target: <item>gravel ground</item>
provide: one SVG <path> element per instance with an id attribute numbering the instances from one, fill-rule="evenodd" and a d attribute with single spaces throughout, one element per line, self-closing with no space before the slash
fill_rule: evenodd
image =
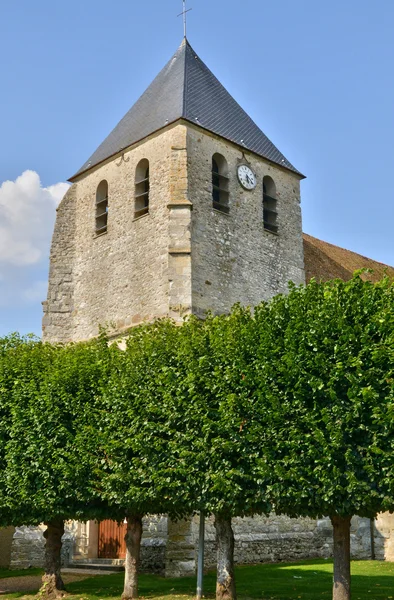
<path id="1" fill-rule="evenodd" d="M 15 577 L 5 578 L 0 580 L 0 594 L 3 595 L 8 593 L 38 591 L 41 584 L 41 576 L 24 576 L 20 577 Z M 87 571 L 84 575 L 80 573 L 76 574 L 64 573 L 62 576 L 65 584 L 82 580 L 93 576 L 92 572 Z"/>

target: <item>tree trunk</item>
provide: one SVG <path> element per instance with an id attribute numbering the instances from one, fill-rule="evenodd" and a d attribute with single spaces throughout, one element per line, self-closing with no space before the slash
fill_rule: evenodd
<path id="1" fill-rule="evenodd" d="M 47 527 L 43 535 L 46 540 L 45 547 L 45 573 L 42 578 L 42 586 L 40 592 L 41 597 L 52 599 L 61 596 L 61 590 L 65 590 L 61 574 L 61 559 L 62 537 L 64 533 L 64 522 L 61 520 L 56 520 L 46 523 Z"/>
<path id="2" fill-rule="evenodd" d="M 127 516 L 127 529 L 125 537 L 126 549 L 125 574 L 124 589 L 122 595 L 122 600 L 133 600 L 138 598 L 138 573 L 140 554 L 140 548 L 142 532 L 142 516 L 139 515 Z"/>
<path id="3" fill-rule="evenodd" d="M 350 525 L 351 517 L 344 517 L 332 516 L 331 520 L 333 527 L 334 555 L 334 566 L 333 589 L 333 600 L 350 600 L 351 596 L 350 591 L 351 584 L 350 567 Z"/>
<path id="4" fill-rule="evenodd" d="M 216 596 L 216 600 L 236 600 L 236 592 L 234 572 L 234 536 L 231 524 L 231 519 L 220 515 L 216 515 L 214 524 L 216 531 L 217 555 L 217 573 Z"/>

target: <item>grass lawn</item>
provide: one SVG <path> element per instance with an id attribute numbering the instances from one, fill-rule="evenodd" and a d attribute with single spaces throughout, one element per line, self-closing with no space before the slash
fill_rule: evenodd
<path id="1" fill-rule="evenodd" d="M 332 574 L 332 561 L 312 560 L 289 564 L 269 564 L 239 567 L 236 570 L 237 591 L 240 599 L 281 600 L 314 600 L 331 598 Z M 352 600 L 394 600 L 394 564 L 375 561 L 353 561 L 352 566 Z M 69 593 L 68 600 L 119 600 L 123 584 L 123 572 L 111 575 L 98 576 L 69 584 L 67 588 Z M 171 600 L 183 598 L 192 599 L 195 593 L 195 578 L 173 579 L 165 579 L 157 576 L 141 575 L 140 580 L 140 598 Z M 210 572 L 205 578 L 206 597 L 214 597 L 215 585 L 215 572 Z M 26 594 L 12 594 L 2 597 L 7 598 L 27 597 L 30 595 Z"/>

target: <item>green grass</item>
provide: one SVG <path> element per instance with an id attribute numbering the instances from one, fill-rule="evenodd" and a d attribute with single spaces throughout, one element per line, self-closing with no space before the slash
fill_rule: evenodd
<path id="1" fill-rule="evenodd" d="M 280 600 L 316 600 L 331 599 L 332 577 L 332 561 L 314 560 L 287 564 L 269 564 L 238 567 L 236 571 L 237 590 L 239 599 Z M 366 561 L 354 561 L 352 565 L 352 600 L 394 600 L 394 563 Z M 123 572 L 111 575 L 98 576 L 70 584 L 67 587 L 69 593 L 68 600 L 105 600 L 120 599 L 123 583 Z M 140 597 L 150 599 L 177 600 L 181 597 L 191 599 L 195 593 L 195 578 L 167 579 L 155 576 L 144 575 L 140 576 Z M 214 597 L 215 585 L 215 572 L 210 572 L 205 578 L 206 597 Z M 2 597 L 9 598 L 17 598 L 27 594 L 14 594 Z"/>
<path id="2" fill-rule="evenodd" d="M 42 575 L 44 571 L 38 568 L 16 569 L 10 569 L 0 568 L 0 579 L 12 577 L 20 577 L 27 576 Z"/>

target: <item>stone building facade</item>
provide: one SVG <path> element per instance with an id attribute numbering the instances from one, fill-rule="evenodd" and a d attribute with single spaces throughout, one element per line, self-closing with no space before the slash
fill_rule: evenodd
<path id="1" fill-rule="evenodd" d="M 44 305 L 43 338 L 52 341 L 79 341 L 97 335 L 99 325 L 109 325 L 114 335 L 120 335 L 132 326 L 159 317 L 170 316 L 178 320 L 191 313 L 202 315 L 209 309 L 225 313 L 237 302 L 253 305 L 287 289 L 288 281 L 304 282 L 303 247 L 300 202 L 300 177 L 239 148 L 234 144 L 182 120 L 144 140 L 135 146 L 78 178 L 60 203 L 52 243 L 48 298 Z M 231 209 L 228 215 L 212 207 L 212 157 L 216 152 L 226 158 Z M 149 213 L 135 219 L 133 210 L 136 167 L 142 159 L 148 159 L 150 167 L 150 190 Z M 279 236 L 263 228 L 263 179 L 269 175 L 276 183 Z M 108 181 L 108 226 L 105 234 L 96 235 L 94 227 L 96 190 L 102 180 Z M 257 184 L 254 190 L 247 192 L 240 187 L 236 173 L 237 165 L 247 161 L 257 176 Z"/>
<path id="2" fill-rule="evenodd" d="M 50 341 L 82 341 L 97 335 L 101 324 L 107 327 L 114 338 L 122 338 L 131 327 L 166 315 L 180 321 L 189 313 L 203 317 L 208 309 L 218 313 L 228 312 L 236 302 L 252 306 L 288 289 L 288 281 L 298 284 L 305 282 L 304 247 L 300 201 L 300 182 L 303 177 L 267 138 L 227 92 L 184 39 L 175 55 L 121 122 L 71 180 L 73 184 L 59 205 L 51 249 L 48 295 L 44 304 L 43 339 Z M 233 520 L 236 543 L 235 556 L 237 563 L 251 563 L 331 556 L 332 548 L 331 526 L 328 520 L 298 519 L 274 515 Z M 191 574 L 196 568 L 197 519 L 174 523 L 164 516 L 145 519 L 142 546 L 142 569 L 173 575 Z M 352 552 L 356 558 L 392 558 L 391 522 L 382 516 L 371 526 L 370 520 L 354 518 L 352 524 Z M 64 562 L 97 561 L 101 525 L 92 521 L 86 524 L 69 523 L 65 536 Z M 43 559 L 42 528 L 24 528 L 15 531 L 11 552 L 12 566 L 39 565 Z M 206 522 L 206 567 L 215 565 L 215 549 L 213 523 Z M 250 175 L 249 186 L 243 186 L 238 168 L 245 167 Z"/>

